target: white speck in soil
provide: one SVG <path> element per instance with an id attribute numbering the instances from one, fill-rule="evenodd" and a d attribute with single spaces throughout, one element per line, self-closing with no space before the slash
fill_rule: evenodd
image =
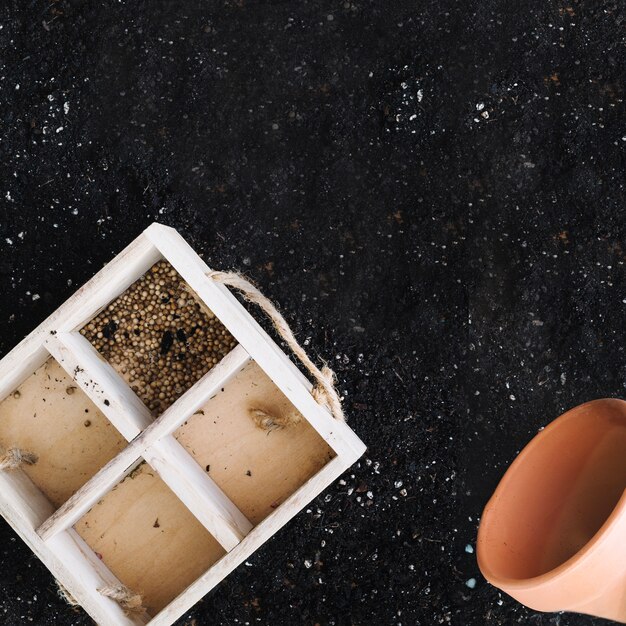
<path id="1" fill-rule="evenodd" d="M 473 589 L 475 588 L 476 584 L 476 580 L 475 578 L 471 578 L 467 580 L 465 584 L 468 588 Z"/>

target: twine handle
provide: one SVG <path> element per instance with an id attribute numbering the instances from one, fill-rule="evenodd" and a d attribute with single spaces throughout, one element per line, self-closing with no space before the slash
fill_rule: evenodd
<path id="1" fill-rule="evenodd" d="M 110 598 L 118 603 L 127 615 L 138 614 L 142 614 L 146 612 L 141 595 L 133 591 L 124 585 L 120 584 L 116 585 L 109 585 L 98 589 L 98 592 L 104 596 Z"/>
<path id="2" fill-rule="evenodd" d="M 259 306 L 271 321 L 277 332 L 289 346 L 293 353 L 311 374 L 316 381 L 316 385 L 311 392 L 313 397 L 318 404 L 328 407 L 332 415 L 339 421 L 346 421 L 341 404 L 341 399 L 335 387 L 336 375 L 326 364 L 320 370 L 297 341 L 292 331 L 284 318 L 271 301 L 261 293 L 257 287 L 237 272 L 230 272 L 210 271 L 206 275 L 215 281 L 238 290 L 246 300 Z"/>
<path id="3" fill-rule="evenodd" d="M 38 456 L 32 453 L 15 447 L 11 447 L 5 451 L 5 453 L 0 455 L 0 470 L 14 470 L 23 465 L 34 465 L 38 460 Z"/>

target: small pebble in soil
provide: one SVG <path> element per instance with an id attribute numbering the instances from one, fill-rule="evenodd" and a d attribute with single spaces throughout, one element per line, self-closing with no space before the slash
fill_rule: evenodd
<path id="1" fill-rule="evenodd" d="M 170 406 L 235 347 L 236 341 L 211 311 L 200 305 L 175 269 L 167 261 L 160 261 L 84 327 L 81 332 L 124 378 L 155 416 L 161 413 Z"/>
<path id="2" fill-rule="evenodd" d="M 467 544 L 465 548 L 465 552 L 471 554 L 475 551 L 474 550 L 471 544 Z"/>
<path id="3" fill-rule="evenodd" d="M 475 578 L 471 578 L 467 580 L 465 584 L 468 588 L 473 589 L 475 588 L 476 584 L 476 580 Z"/>

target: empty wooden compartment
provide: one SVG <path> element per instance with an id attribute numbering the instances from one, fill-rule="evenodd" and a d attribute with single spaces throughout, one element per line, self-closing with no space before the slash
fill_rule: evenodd
<path id="1" fill-rule="evenodd" d="M 250 361 L 176 431 L 175 437 L 252 523 L 257 524 L 263 520 L 309 479 L 322 469 L 335 455 L 333 450 L 255 362 Z"/>
<path id="2" fill-rule="evenodd" d="M 70 376 L 53 358 L 49 358 L 0 403 L 0 447 L 5 450 L 13 448 L 35 455 L 37 461 L 31 464 L 23 463 L 20 468 L 33 482 L 55 508 L 67 501 L 72 495 L 125 447 L 126 440 L 81 389 Z"/>
<path id="3" fill-rule="evenodd" d="M 189 511 L 146 462 L 142 462 L 75 524 L 75 530 L 119 580 L 142 597 L 144 606 L 150 615 L 155 615 L 225 554 L 225 550 Z"/>

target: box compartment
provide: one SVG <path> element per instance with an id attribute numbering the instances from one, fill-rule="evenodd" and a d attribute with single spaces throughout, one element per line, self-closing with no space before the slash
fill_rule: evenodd
<path id="1" fill-rule="evenodd" d="M 126 445 L 126 440 L 65 371 L 53 358 L 49 358 L 0 403 L 0 445 L 4 449 L 14 447 L 36 454 L 39 460 L 33 465 L 23 464 L 19 471 L 23 471 L 41 491 L 56 509 L 63 504 L 102 467 L 117 455 Z"/>
<path id="2" fill-rule="evenodd" d="M 133 591 L 142 595 L 144 604 L 150 615 L 154 616 L 224 555 L 225 550 L 190 512 L 147 463 L 142 462 L 73 526 L 75 530 L 116 577 Z"/>
<path id="3" fill-rule="evenodd" d="M 81 332 L 116 370 L 156 417 L 170 406 L 235 347 L 236 341 L 214 314 L 196 295 L 186 282 L 166 260 L 160 260 L 90 321 L 82 327 Z"/>
<path id="4" fill-rule="evenodd" d="M 253 524 L 261 522 L 289 496 L 324 467 L 336 454 L 253 360 L 226 382 L 220 391 L 212 397 L 174 433 L 176 438 L 201 467 Z M 273 418 L 259 418 L 255 412 L 259 410 Z"/>

